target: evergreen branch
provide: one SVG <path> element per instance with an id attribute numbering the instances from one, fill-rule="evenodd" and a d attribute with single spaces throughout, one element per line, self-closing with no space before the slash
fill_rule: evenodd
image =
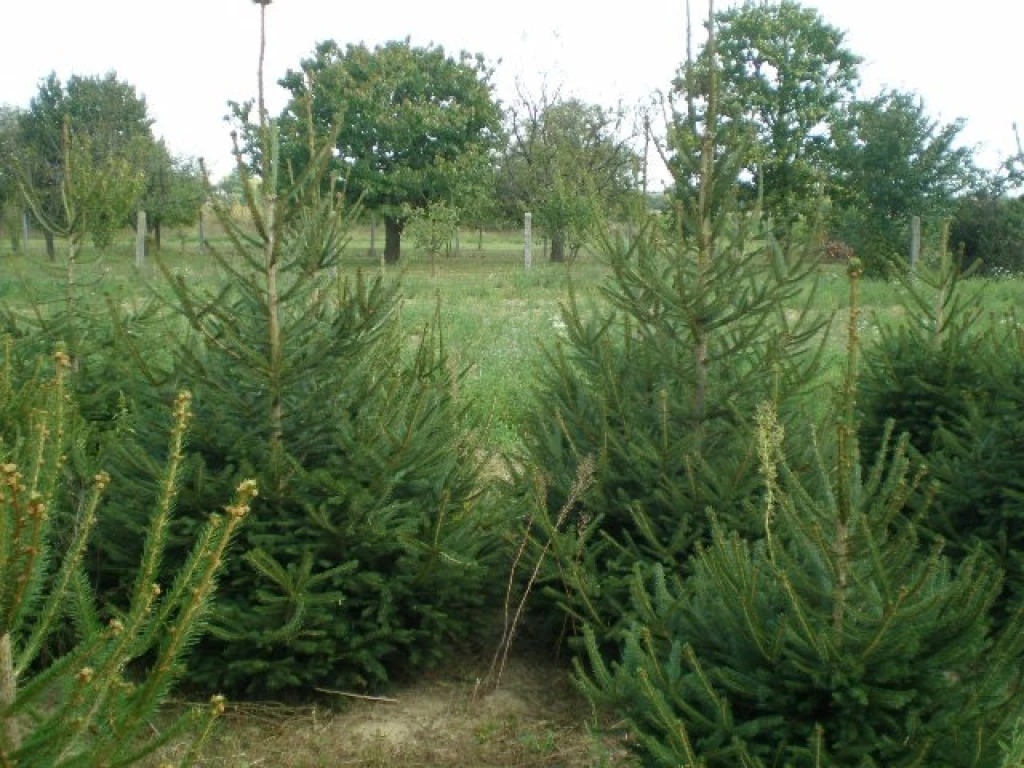
<path id="1" fill-rule="evenodd" d="M 223 534 L 223 526 L 218 523 L 213 525 L 211 520 L 202 527 L 183 566 L 177 573 L 171 589 L 167 594 L 161 594 L 161 600 L 153 619 L 148 624 L 148 630 L 140 637 L 139 648 L 148 648 L 168 634 L 168 627 L 175 627 L 179 622 L 173 618 L 172 614 L 181 613 L 182 607 L 187 604 L 201 579 L 201 575 L 207 564 L 209 553 L 217 548 L 217 542 Z"/>
<path id="2" fill-rule="evenodd" d="M 143 558 L 132 594 L 131 603 L 133 609 L 129 615 L 129 624 L 135 626 L 148 611 L 158 589 L 156 580 L 166 541 L 167 529 L 177 495 L 182 462 L 185 457 L 184 451 L 185 437 L 190 417 L 191 394 L 183 390 L 176 398 L 173 424 L 165 473 L 161 482 L 156 507 L 156 513 L 151 521 L 143 551 Z"/>
<path id="3" fill-rule="evenodd" d="M 236 132 L 232 132 L 233 153 L 236 163 L 236 167 L 242 186 L 242 198 L 249 212 L 261 244 L 272 243 L 273 221 L 268 224 L 261 209 L 253 187 L 253 180 L 250 174 L 238 142 L 238 136 Z M 264 171 L 263 180 L 265 184 L 269 181 L 268 175 Z M 261 114 L 261 122 L 266 119 L 265 114 Z M 269 148 L 266 142 L 263 146 Z"/>
<path id="4" fill-rule="evenodd" d="M 789 600 L 789 603 L 797 620 L 797 624 L 801 630 L 806 644 L 815 651 L 821 661 L 827 661 L 832 657 L 824 640 L 813 630 L 805 610 L 804 604 L 787 574 L 783 573 L 778 576 Z"/>
<path id="5" fill-rule="evenodd" d="M 17 697 L 6 714 L 0 711 L 0 715 L 7 714 L 19 714 L 30 711 L 33 702 L 40 701 L 46 706 L 46 697 L 53 693 L 54 684 L 73 676 L 96 656 L 107 640 L 102 630 L 80 642 L 73 650 L 55 660 L 43 670 L 26 678 L 17 691 Z M 61 718 L 70 713 L 69 704 L 66 700 L 62 705 L 64 709 L 59 708 L 53 711 L 51 706 L 47 706 L 45 718 L 32 719 L 49 719 L 54 722 L 62 722 Z M 23 675 L 18 675 L 16 679 L 23 679 Z"/>
<path id="6" fill-rule="evenodd" d="M 652 685 L 646 674 L 646 670 L 641 669 L 639 673 L 639 678 L 649 701 L 655 705 L 655 712 L 665 728 L 670 741 L 681 747 L 687 761 L 681 768 L 703 768 L 706 764 L 704 760 L 699 760 L 691 742 L 688 730 L 682 720 L 673 716 L 663 697 Z M 647 742 L 649 747 L 660 748 L 660 744 L 658 738 L 642 732 L 641 737 Z"/>
<path id="7" fill-rule="evenodd" d="M 80 517 L 71 540 L 65 551 L 62 563 L 54 579 L 42 608 L 30 634 L 24 643 L 16 664 L 16 672 L 20 678 L 34 662 L 60 613 L 67 610 L 68 590 L 81 574 L 80 570 L 88 539 L 95 526 L 97 518 L 96 511 L 104 488 L 109 481 L 109 476 L 101 472 L 95 479 L 93 490 Z"/>
<path id="8" fill-rule="evenodd" d="M 249 512 L 249 506 L 257 491 L 255 481 L 247 480 L 239 484 L 233 502 L 226 509 L 225 520 L 213 516 L 208 524 L 215 532 L 208 550 L 200 553 L 201 566 L 196 580 L 188 591 L 165 641 L 159 650 L 151 672 L 138 694 L 131 699 L 131 712 L 121 725 L 125 733 L 130 733 L 142 723 L 142 714 L 151 710 L 163 696 L 180 657 L 198 628 L 202 616 L 208 611 L 210 598 L 216 586 L 216 576 L 221 568 L 226 551 L 237 529 Z"/>
<path id="9" fill-rule="evenodd" d="M 44 577 L 47 543 L 43 540 L 49 527 L 48 507 L 52 504 L 54 477 L 61 461 L 61 454 L 64 444 L 64 378 L 69 362 L 63 351 L 55 354 L 56 372 L 50 406 L 53 414 L 48 421 L 41 413 L 35 427 L 35 455 L 32 461 L 29 484 L 26 488 L 16 464 L 6 464 L 0 467 L 3 477 L 2 487 L 6 486 L 7 501 L 14 513 L 14 526 L 5 559 L 1 564 L 5 585 L 0 592 L 0 608 L 6 608 L 3 625 L 4 631 L 15 632 L 30 606 L 31 597 Z M 5 494 L 0 489 L 0 503 Z"/>
<path id="10" fill-rule="evenodd" d="M 161 377 L 157 376 L 151 364 L 150 356 L 142 352 L 140 348 L 126 328 L 120 311 L 111 296 L 107 294 L 105 298 L 108 310 L 108 316 L 113 332 L 123 348 L 127 349 L 137 369 L 151 386 L 155 387 L 162 382 Z"/>

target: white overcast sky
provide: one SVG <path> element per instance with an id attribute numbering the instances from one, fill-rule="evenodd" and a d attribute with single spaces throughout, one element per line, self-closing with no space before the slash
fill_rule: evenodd
<path id="1" fill-rule="evenodd" d="M 272 110 L 279 110 L 284 100 L 275 80 L 310 54 L 318 41 L 380 43 L 409 36 L 415 46 L 437 42 L 453 52 L 463 49 L 482 53 L 495 65 L 499 98 L 511 101 L 517 80 L 535 94 L 543 84 L 600 104 L 636 104 L 669 83 L 685 52 L 685 0 L 518 0 L 504 4 L 475 0 L 276 0 L 268 9 L 267 76 Z M 205 157 L 217 175 L 230 169 L 228 129 L 222 120 L 228 99 L 242 100 L 254 94 L 259 12 L 251 0 L 38 0 L 27 2 L 0 0 L 0 104 L 27 107 L 41 79 L 54 70 L 63 81 L 72 74 L 101 75 L 112 69 L 146 96 L 157 131 L 176 153 Z M 913 90 L 922 96 L 931 115 L 944 121 L 965 117 L 964 143 L 981 147 L 979 162 L 991 168 L 1014 149 L 1012 123 L 1023 120 L 1021 38 L 1024 27 L 1024 6 L 1008 0 L 805 0 L 804 5 L 817 8 L 828 22 L 846 31 L 848 46 L 866 60 L 861 68 L 863 96 L 875 95 L 882 86 Z M 692 0 L 695 19 L 706 15 L 706 3 Z"/>

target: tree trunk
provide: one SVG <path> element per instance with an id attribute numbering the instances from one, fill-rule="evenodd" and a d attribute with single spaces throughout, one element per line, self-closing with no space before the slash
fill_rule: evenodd
<path id="1" fill-rule="evenodd" d="M 47 257 L 52 261 L 56 261 L 56 257 L 53 233 L 47 230 L 43 231 Z"/>
<path id="2" fill-rule="evenodd" d="M 154 244 L 155 250 L 158 254 L 161 250 L 161 224 L 159 219 L 156 219 L 153 224 Z"/>
<path id="3" fill-rule="evenodd" d="M 565 262 L 566 236 L 566 231 L 563 229 L 556 229 L 551 232 L 551 242 L 550 261 L 560 263 Z"/>
<path id="4" fill-rule="evenodd" d="M 396 263 L 400 260 L 401 246 L 401 235 L 403 228 L 402 222 L 393 218 L 385 217 L 385 246 L 384 253 L 386 262 L 392 264 Z"/>
<path id="5" fill-rule="evenodd" d="M 198 248 L 199 255 L 202 256 L 204 251 L 205 243 L 205 223 L 204 219 L 203 208 L 200 206 L 198 216 L 198 237 L 199 241 Z"/>

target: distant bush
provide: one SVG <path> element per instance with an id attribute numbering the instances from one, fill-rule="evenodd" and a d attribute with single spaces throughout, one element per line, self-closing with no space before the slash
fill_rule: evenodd
<path id="1" fill-rule="evenodd" d="M 862 262 L 865 276 L 871 278 L 889 278 L 905 269 L 909 229 L 908 222 L 901 219 L 887 219 L 853 208 L 844 208 L 835 212 L 830 223 L 830 241 L 844 244 Z M 834 255 L 826 250 L 826 257 Z"/>
<path id="2" fill-rule="evenodd" d="M 987 195 L 979 195 L 960 199 L 952 220 L 949 245 L 953 252 L 962 256 L 965 269 L 979 262 L 979 273 L 990 276 L 1004 276 L 1024 273 L 1024 199 L 1012 199 Z"/>

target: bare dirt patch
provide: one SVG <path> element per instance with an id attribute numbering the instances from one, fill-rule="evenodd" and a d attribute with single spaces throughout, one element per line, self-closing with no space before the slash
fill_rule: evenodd
<path id="1" fill-rule="evenodd" d="M 498 689 L 484 695 L 480 681 L 488 666 L 480 659 L 463 668 L 451 668 L 398 690 L 381 700 L 355 699 L 337 696 L 319 706 L 299 708 L 272 704 L 240 704 L 230 706 L 216 735 L 204 751 L 201 766 L 300 768 L 336 766 L 517 766 L 564 766 L 568 768 L 633 766 L 621 741 L 601 733 L 589 706 L 572 687 L 565 669 L 544 661 L 510 658 Z"/>

